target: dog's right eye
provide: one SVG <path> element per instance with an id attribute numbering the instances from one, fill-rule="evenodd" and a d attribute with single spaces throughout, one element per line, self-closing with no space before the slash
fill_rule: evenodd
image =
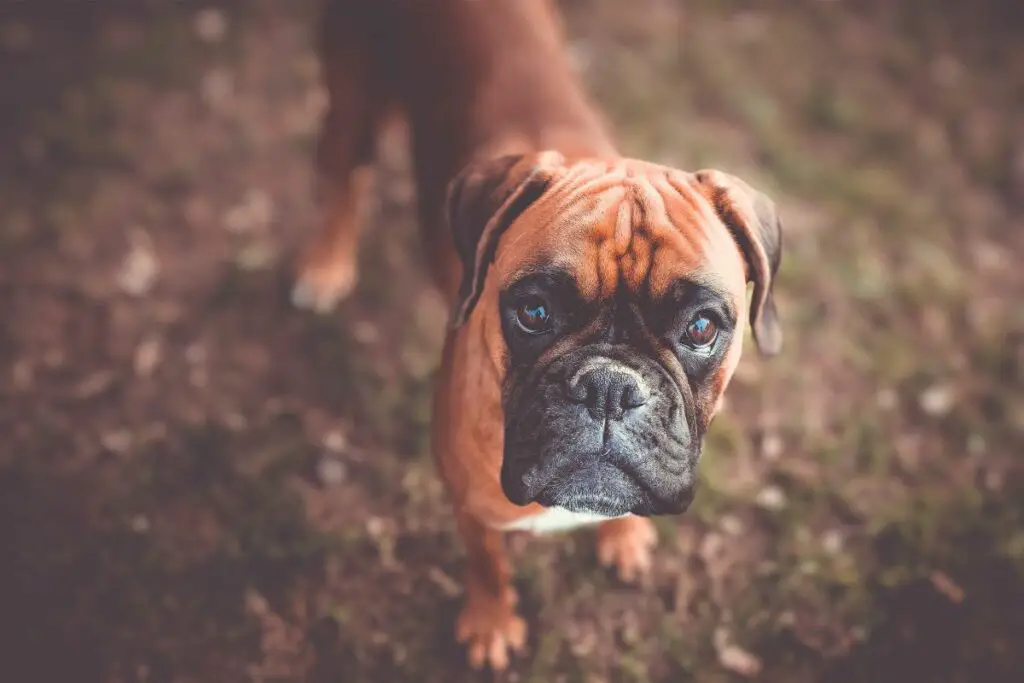
<path id="1" fill-rule="evenodd" d="M 530 297 L 519 304 L 515 311 L 516 323 L 524 332 L 534 335 L 541 334 L 550 330 L 552 326 L 550 308 L 544 300 L 538 297 Z"/>

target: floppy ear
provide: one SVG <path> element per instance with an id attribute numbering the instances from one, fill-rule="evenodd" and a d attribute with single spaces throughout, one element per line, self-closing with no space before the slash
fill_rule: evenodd
<path id="1" fill-rule="evenodd" d="M 701 170 L 694 174 L 716 212 L 732 234 L 743 254 L 748 267 L 748 280 L 754 283 L 750 312 L 750 322 L 759 351 L 766 356 L 774 355 L 782 349 L 782 333 L 773 297 L 773 282 L 781 261 L 782 249 L 782 229 L 774 202 L 738 178 L 717 170 Z"/>
<path id="2" fill-rule="evenodd" d="M 459 327 L 467 320 L 482 292 L 488 268 L 494 259 L 501 236 L 515 220 L 547 190 L 553 178 L 552 165 L 543 162 L 560 160 L 561 156 L 544 154 L 540 155 L 510 155 L 472 164 L 459 173 L 449 184 L 446 207 L 447 219 L 462 266 L 462 278 L 450 323 L 452 327 Z"/>

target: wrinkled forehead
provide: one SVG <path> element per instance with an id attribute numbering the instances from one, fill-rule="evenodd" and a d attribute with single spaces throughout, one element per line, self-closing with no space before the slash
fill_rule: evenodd
<path id="1" fill-rule="evenodd" d="M 584 299 L 606 299 L 624 288 L 639 296 L 659 298 L 681 279 L 701 283 L 739 301 L 745 294 L 744 262 L 734 241 L 706 198 L 694 187 L 688 175 L 678 170 L 635 162 L 623 162 L 619 164 L 579 163 L 560 176 L 536 203 L 526 210 L 505 235 L 494 267 L 503 287 L 532 269 L 554 267 L 571 273 Z"/>

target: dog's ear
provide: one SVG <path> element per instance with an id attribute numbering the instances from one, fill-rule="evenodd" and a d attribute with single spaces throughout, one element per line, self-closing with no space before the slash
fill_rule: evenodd
<path id="1" fill-rule="evenodd" d="M 782 227 L 773 201 L 738 178 L 717 170 L 701 170 L 694 174 L 703 192 L 736 241 L 747 263 L 748 280 L 754 283 L 750 312 L 750 322 L 756 343 L 761 354 L 767 356 L 774 355 L 782 349 L 782 333 L 773 297 L 773 285 L 782 257 Z"/>
<path id="2" fill-rule="evenodd" d="M 449 184 L 446 206 L 446 218 L 454 239 L 454 244 L 462 265 L 462 278 L 450 323 L 453 328 L 460 326 L 466 322 L 482 292 L 488 268 L 494 259 L 501 236 L 515 220 L 547 190 L 554 177 L 554 168 L 562 157 L 555 155 L 543 154 L 539 155 L 511 155 L 471 164 L 460 172 Z"/>

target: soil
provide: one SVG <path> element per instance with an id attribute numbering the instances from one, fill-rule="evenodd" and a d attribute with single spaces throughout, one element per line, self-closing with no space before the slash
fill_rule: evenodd
<path id="1" fill-rule="evenodd" d="M 386 177 L 362 254 L 363 277 L 354 296 L 329 317 L 296 311 L 287 302 L 293 254 L 316 223 L 311 156 L 324 100 L 312 44 L 312 2 L 127 0 L 8 2 L 0 10 L 0 303 L 0 679 L 17 683 L 306 681 L 447 683 L 492 678 L 469 671 L 451 634 L 460 598 L 461 549 L 428 449 L 429 398 L 447 307 L 428 286 L 415 231 L 410 183 L 401 138 L 381 144 Z M 955 9 L 923 0 L 860 3 L 564 0 L 572 55 L 627 153 L 687 168 L 716 167 L 741 175 L 777 199 L 786 229 L 786 253 L 777 291 L 787 339 L 782 356 L 764 361 L 749 347 L 706 445 L 699 498 L 690 514 L 658 520 L 661 542 L 649 586 L 624 588 L 597 566 L 590 532 L 511 542 L 532 641 L 501 680 L 526 682 L 827 681 L 1024 681 L 1024 122 L 1024 11 L 1019 3 L 985 0 Z"/>

